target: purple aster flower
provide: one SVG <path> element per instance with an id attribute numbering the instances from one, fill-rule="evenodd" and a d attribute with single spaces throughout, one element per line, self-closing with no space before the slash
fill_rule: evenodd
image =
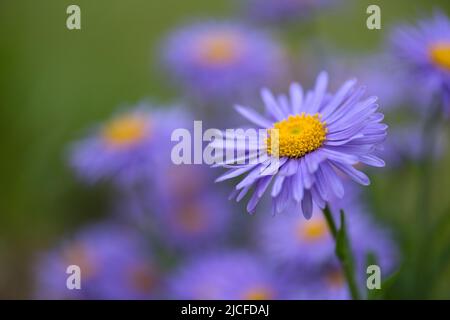
<path id="1" fill-rule="evenodd" d="M 231 226 L 232 213 L 229 203 L 223 195 L 221 190 L 211 189 L 212 178 L 210 169 L 201 165 L 175 165 L 170 162 L 160 166 L 153 174 L 153 182 L 128 191 L 125 198 L 121 198 L 119 202 L 120 208 L 117 213 L 122 212 L 139 224 L 146 227 L 148 231 L 156 235 L 163 244 L 173 249 L 192 251 L 193 250 L 203 250 L 207 247 L 219 245 L 223 242 Z"/>
<path id="2" fill-rule="evenodd" d="M 279 215 L 267 217 L 261 221 L 258 239 L 264 252 L 271 257 L 276 264 L 281 264 L 285 266 L 292 266 L 293 271 L 301 268 L 308 268 L 314 269 L 327 262 L 334 257 L 334 240 L 329 232 L 328 227 L 324 218 L 320 211 L 316 208 L 316 212 L 310 220 L 303 219 L 296 213 L 291 213 L 280 216 Z"/>
<path id="3" fill-rule="evenodd" d="M 187 201 L 177 201 L 176 198 L 166 211 L 158 212 L 158 228 L 166 242 L 180 248 L 193 249 L 203 249 L 207 246 L 216 246 L 222 242 L 229 229 L 231 220 L 231 212 L 226 204 L 223 204 L 223 198 L 213 194 L 205 194 L 204 196 L 191 199 Z"/>
<path id="4" fill-rule="evenodd" d="M 318 212 L 309 220 L 302 219 L 298 214 L 292 213 L 281 216 L 267 217 L 260 226 L 259 240 L 264 251 L 273 258 L 276 263 L 296 272 L 300 269 L 307 273 L 324 267 L 330 264 L 337 265 L 335 254 L 335 242 L 330 233 L 323 214 L 319 208 L 314 209 Z M 366 213 L 363 207 L 358 204 L 344 206 L 348 222 L 348 234 L 358 269 L 362 274 L 368 252 L 375 254 L 382 269 L 386 275 L 391 272 L 397 261 L 397 250 L 391 239 L 390 234 L 376 224 Z M 342 207 L 338 203 L 331 207 Z"/>
<path id="5" fill-rule="evenodd" d="M 300 300 L 350 300 L 351 296 L 347 286 L 347 284 L 341 268 L 337 267 L 337 263 L 331 265 L 323 266 L 320 268 L 308 273 L 308 275 L 297 281 L 298 291 L 293 294 L 292 298 Z"/>
<path id="6" fill-rule="evenodd" d="M 246 7 L 251 16 L 259 20 L 266 21 L 282 22 L 308 18 L 318 10 L 336 3 L 336 0 L 247 0 Z"/>
<path id="7" fill-rule="evenodd" d="M 266 132 L 265 139 L 261 139 L 237 133 L 229 142 L 226 134 L 224 139 L 215 141 L 209 146 L 213 148 L 222 148 L 240 151 L 245 150 L 244 163 L 239 159 L 221 161 L 217 164 L 231 169 L 216 180 L 223 181 L 246 173 L 246 177 L 237 185 L 232 195 L 240 201 L 253 186 L 254 191 L 247 206 L 249 213 L 253 211 L 273 179 L 273 184 L 271 192 L 274 213 L 289 210 L 302 213 L 308 219 L 312 216 L 314 205 L 323 209 L 328 201 L 334 197 L 341 198 L 345 195 L 340 173 L 363 185 L 369 185 L 369 178 L 362 172 L 354 168 L 354 164 L 361 163 L 378 167 L 384 166 L 384 161 L 374 155 L 375 147 L 385 139 L 387 126 L 382 123 L 383 114 L 377 112 L 376 97 L 363 98 L 365 93 L 364 87 L 356 87 L 356 80 L 348 80 L 335 94 L 327 93 L 328 76 L 324 72 L 318 76 L 314 90 L 304 93 L 300 85 L 292 84 L 290 90 L 290 99 L 285 95 L 275 96 L 266 89 L 262 90 L 262 97 L 266 107 L 267 115 L 261 115 L 245 107 L 239 106 L 235 107 L 239 113 Z"/>
<path id="8" fill-rule="evenodd" d="M 164 161 L 170 154 L 170 149 L 166 147 L 164 142 L 169 140 L 173 128 L 184 127 L 183 119 L 187 116 L 179 110 L 153 110 L 146 105 L 141 104 L 136 109 L 117 114 L 111 120 L 97 128 L 89 137 L 75 144 L 71 154 L 71 164 L 77 174 L 84 180 L 92 184 L 103 179 L 108 179 L 121 186 L 128 186 L 132 184 L 152 177 L 155 170 L 155 166 Z"/>
<path id="9" fill-rule="evenodd" d="M 84 230 L 70 240 L 63 243 L 60 247 L 41 256 L 36 269 L 37 283 L 37 297 L 45 299 L 147 299 L 155 297 L 158 283 L 158 272 L 141 238 L 127 228 L 111 225 L 99 225 Z M 69 265 L 77 265 L 81 271 L 81 290 L 69 290 L 66 286 L 68 275 L 65 271 Z"/>
<path id="10" fill-rule="evenodd" d="M 350 73 L 356 75 L 360 82 L 367 86 L 369 95 L 376 93 L 383 112 L 391 112 L 406 107 L 411 108 L 407 111 L 417 111 L 430 103 L 430 98 L 425 89 L 419 88 L 410 81 L 410 75 L 405 72 L 402 68 L 398 68 L 398 63 L 388 55 L 382 54 L 374 54 L 376 55 L 361 57 L 347 57 L 336 60 L 336 58 L 330 59 L 330 68 L 334 71 L 330 72 L 335 75 L 335 79 L 334 83 L 338 85 L 346 79 L 346 74 Z"/>
<path id="11" fill-rule="evenodd" d="M 421 21 L 417 27 L 411 26 L 405 26 L 397 28 L 393 33 L 391 40 L 393 44 L 393 51 L 396 56 L 409 67 L 409 69 L 419 82 L 421 86 L 429 90 L 430 95 L 438 94 L 443 96 L 443 106 L 446 113 L 450 112 L 450 26 L 450 21 L 447 16 L 441 13 L 437 13 L 432 19 Z"/>
<path id="12" fill-rule="evenodd" d="M 270 35 L 243 25 L 224 22 L 204 22 L 185 27 L 170 35 L 163 47 L 163 54 L 166 65 L 174 79 L 185 87 L 190 94 L 204 98 L 226 98 L 232 95 L 242 95 L 249 90 L 256 89 L 262 85 L 273 84 L 275 80 L 280 78 L 284 71 L 284 54 L 280 46 Z"/>
<path id="13" fill-rule="evenodd" d="M 260 300 L 279 299 L 281 296 L 281 287 L 279 282 L 265 264 L 256 257 L 251 254 L 244 252 L 221 252 L 200 257 L 196 257 L 178 270 L 169 281 L 169 290 L 171 299 L 195 299 L 218 300 Z"/>
<path id="14" fill-rule="evenodd" d="M 396 168 L 409 161 L 420 161 L 428 157 L 426 145 L 426 139 L 420 126 L 414 125 L 404 125 L 392 129 L 389 136 L 383 144 L 379 152 L 379 153 L 388 163 L 387 168 Z M 433 152 L 433 157 L 437 159 L 443 155 L 446 149 L 446 142 L 447 140 L 443 132 L 439 132 L 437 137 L 435 149 Z"/>

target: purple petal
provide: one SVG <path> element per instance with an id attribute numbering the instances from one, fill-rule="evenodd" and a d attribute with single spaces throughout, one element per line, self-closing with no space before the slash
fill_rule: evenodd
<path id="1" fill-rule="evenodd" d="M 251 122 L 263 128 L 271 128 L 272 126 L 272 122 L 267 119 L 256 112 L 255 111 L 245 107 L 238 105 L 235 106 L 236 111 L 242 115 L 245 118 Z"/>

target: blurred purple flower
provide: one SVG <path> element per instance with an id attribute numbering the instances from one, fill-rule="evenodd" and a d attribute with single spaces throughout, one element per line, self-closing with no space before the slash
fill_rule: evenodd
<path id="1" fill-rule="evenodd" d="M 173 129 L 186 127 L 185 121 L 187 117 L 180 109 L 166 110 L 159 110 L 151 109 L 148 105 L 142 104 L 133 110 L 117 114 L 112 119 L 95 130 L 90 136 L 74 145 L 71 154 L 71 164 L 76 173 L 84 180 L 90 183 L 94 183 L 104 179 L 110 180 L 120 186 L 129 186 L 137 182 L 151 178 L 155 171 L 155 167 L 167 161 L 170 156 L 170 149 L 168 142 Z"/>
<path id="2" fill-rule="evenodd" d="M 329 264 L 338 264 L 335 255 L 335 242 L 330 233 L 323 214 L 319 208 L 315 208 L 316 212 L 310 220 L 305 220 L 296 213 L 290 213 L 280 216 L 268 217 L 262 221 L 258 238 L 263 250 L 279 265 L 297 272 L 302 269 L 305 273 L 320 269 Z M 381 268 L 386 274 L 392 271 L 397 261 L 397 250 L 388 233 L 377 225 L 366 213 L 362 205 L 354 204 L 343 206 L 346 213 L 348 232 L 354 255 L 359 271 L 363 272 L 365 261 L 368 253 L 371 252 L 376 255 Z M 335 220 L 338 221 L 338 214 L 335 214 Z M 336 207 L 342 207 L 337 203 Z"/>
<path id="3" fill-rule="evenodd" d="M 288 213 L 282 216 L 266 217 L 262 220 L 259 226 L 258 239 L 261 247 L 267 256 L 273 257 L 272 261 L 279 269 L 280 273 L 284 273 L 289 281 L 296 290 L 290 293 L 290 298 L 303 300 L 332 299 L 351 299 L 347 284 L 339 263 L 335 255 L 335 242 L 331 235 L 321 210 L 315 207 L 318 212 L 309 220 L 305 220 L 295 213 Z M 366 275 L 366 264 L 369 253 L 375 256 L 383 277 L 389 276 L 395 269 L 400 259 L 397 247 L 393 241 L 390 232 L 379 225 L 369 216 L 364 206 L 355 200 L 359 195 L 359 190 L 349 186 L 350 195 L 342 200 L 336 199 L 329 204 L 337 222 L 339 209 L 344 209 L 347 219 L 348 233 L 355 262 L 356 278 L 361 288 L 365 288 Z"/>
<path id="4" fill-rule="evenodd" d="M 148 253 L 148 249 L 137 234 L 124 227 L 106 224 L 87 228 L 70 240 L 64 242 L 60 247 L 41 256 L 36 269 L 37 285 L 37 297 L 44 299 L 147 299 L 155 297 L 159 280 L 157 269 Z M 66 281 L 69 276 L 66 272 L 68 265 L 77 265 L 81 270 L 81 289 L 69 290 L 66 286 Z"/>
<path id="5" fill-rule="evenodd" d="M 120 198 L 118 213 L 124 213 L 136 223 L 146 227 L 147 231 L 157 236 L 159 241 L 169 248 L 184 251 L 203 250 L 207 247 L 216 246 L 223 243 L 230 228 L 233 215 L 229 203 L 223 195 L 220 189 L 211 189 L 213 178 L 210 170 L 206 166 L 198 165 L 173 165 L 170 160 L 153 172 L 152 183 L 128 190 L 124 198 Z"/>
<path id="6" fill-rule="evenodd" d="M 245 4 L 250 16 L 258 20 L 278 22 L 284 22 L 299 19 L 308 19 L 319 10 L 329 6 L 335 4 L 337 0 L 246 0 Z"/>
<path id="7" fill-rule="evenodd" d="M 292 299 L 305 300 L 350 300 L 351 298 L 350 292 L 348 289 L 345 277 L 337 262 L 334 264 L 330 264 L 309 272 L 307 276 L 305 275 L 299 280 L 297 285 L 299 290 L 293 294 Z"/>
<path id="8" fill-rule="evenodd" d="M 334 240 L 329 232 L 328 227 L 322 213 L 318 208 L 310 220 L 303 219 L 298 213 L 288 213 L 281 215 L 271 216 L 267 217 L 261 221 L 258 239 L 262 248 L 272 259 L 276 264 L 291 265 L 294 270 L 298 270 L 299 266 L 314 269 L 318 266 L 329 261 L 334 255 Z"/>
<path id="9" fill-rule="evenodd" d="M 264 263 L 251 254 L 239 251 L 237 252 L 221 252 L 198 257 L 193 257 L 191 261 L 184 265 L 180 266 L 179 270 L 175 273 L 169 281 L 169 290 L 170 294 L 169 298 L 174 299 L 239 300 L 261 300 L 278 299 L 282 298 L 281 292 L 281 285 Z"/>
<path id="10" fill-rule="evenodd" d="M 284 54 L 279 44 L 269 35 L 246 26 L 229 22 L 204 22 L 181 28 L 169 36 L 163 47 L 163 59 L 173 79 L 181 84 L 190 94 L 204 98 L 213 98 L 228 99 L 230 95 L 243 95 L 249 90 L 258 88 L 262 85 L 272 84 L 284 74 Z"/>
<path id="11" fill-rule="evenodd" d="M 246 164 L 236 164 L 236 159 L 219 163 L 230 170 L 216 180 L 223 181 L 247 173 L 246 177 L 237 185 L 232 195 L 239 201 L 254 186 L 254 192 L 247 206 L 248 212 L 254 212 L 257 204 L 273 179 L 274 181 L 271 193 L 273 200 L 273 211 L 279 213 L 287 209 L 302 213 L 308 220 L 311 216 L 315 205 L 324 209 L 326 202 L 334 197 L 343 198 L 344 188 L 338 173 L 342 173 L 362 185 L 371 183 L 366 175 L 353 167 L 358 162 L 377 167 L 383 167 L 385 162 L 373 154 L 375 147 L 385 139 L 387 126 L 381 122 L 384 118 L 383 114 L 377 112 L 376 97 L 363 98 L 366 89 L 356 86 L 356 80 L 349 80 L 334 94 L 327 93 L 328 75 L 322 72 L 317 79 L 315 89 L 304 94 L 300 85 L 292 83 L 290 91 L 290 100 L 284 94 L 276 97 L 267 89 L 262 90 L 262 97 L 266 106 L 267 116 L 263 116 L 248 108 L 240 106 L 235 107 L 239 113 L 260 128 L 267 129 L 267 137 L 263 143 L 245 135 L 237 138 L 238 143 L 227 141 L 214 141 L 209 147 L 221 147 L 246 150 Z M 272 143 L 271 133 L 274 138 Z"/>
<path id="12" fill-rule="evenodd" d="M 379 153 L 387 162 L 386 168 L 396 168 L 402 165 L 406 162 L 412 161 L 415 162 L 420 161 L 428 157 L 426 144 L 426 137 L 421 126 L 413 125 L 401 125 L 390 130 L 390 135 L 383 144 L 379 152 Z M 447 140 L 443 132 L 439 132 L 435 146 L 435 150 L 433 150 L 433 157 L 437 159 L 443 155 L 446 149 L 446 142 Z"/>
<path id="13" fill-rule="evenodd" d="M 359 81 L 367 86 L 367 92 L 369 95 L 376 94 L 379 99 L 378 102 L 382 111 L 386 113 L 407 107 L 415 111 L 430 103 L 430 98 L 424 88 L 419 88 L 410 81 L 409 76 L 390 56 L 383 54 L 376 54 L 371 56 L 359 57 L 348 57 L 336 59 L 337 58 L 330 59 L 331 63 L 330 67 L 335 77 L 335 82 L 337 85 L 346 79 L 346 74 L 350 73 L 355 75 Z"/>
<path id="14" fill-rule="evenodd" d="M 163 206 L 157 209 L 155 222 L 158 227 L 158 231 L 162 240 L 167 244 L 176 248 L 189 251 L 196 250 L 203 250 L 208 247 L 213 247 L 222 244 L 230 230 L 232 217 L 232 213 L 226 200 L 219 194 L 205 190 L 202 194 L 195 195 L 191 198 L 172 198 L 170 203 L 165 207 Z"/>
<path id="15" fill-rule="evenodd" d="M 397 56 L 400 62 L 405 64 L 416 78 L 418 86 L 423 87 L 430 91 L 430 96 L 436 94 L 442 97 L 444 111 L 447 115 L 450 111 L 450 20 L 442 13 L 436 13 L 432 19 L 420 21 L 417 26 L 402 26 L 397 28 L 393 33 L 391 39 L 393 47 L 393 54 Z"/>

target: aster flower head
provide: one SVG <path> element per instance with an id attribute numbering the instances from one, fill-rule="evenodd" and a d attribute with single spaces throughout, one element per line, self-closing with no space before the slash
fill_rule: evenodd
<path id="1" fill-rule="evenodd" d="M 224 199 L 212 193 L 206 193 L 205 195 L 184 201 L 181 199 L 174 199 L 173 203 L 169 206 L 167 211 L 164 210 L 157 213 L 158 226 L 163 238 L 167 239 L 167 243 L 169 243 L 176 247 L 184 249 L 203 249 L 208 246 L 213 246 L 222 243 L 227 230 L 229 230 L 231 219 L 231 211 L 227 210 L 227 203 L 220 205 Z"/>
<path id="2" fill-rule="evenodd" d="M 164 61 L 173 78 L 190 93 L 203 98 L 225 98 L 232 94 L 243 94 L 244 90 L 249 90 L 257 88 L 261 85 L 270 83 L 281 76 L 284 72 L 283 61 L 284 55 L 280 46 L 270 35 L 243 25 L 229 22 L 203 22 L 182 28 L 169 36 L 163 47 L 163 55 Z"/>
<path id="3" fill-rule="evenodd" d="M 152 177 L 155 167 L 165 158 L 160 154 L 169 155 L 170 149 L 164 146 L 163 142 L 170 138 L 172 128 L 183 127 L 183 119 L 187 118 L 185 114 L 179 110 L 170 111 L 153 109 L 145 104 L 140 104 L 135 109 L 118 113 L 105 123 L 96 128 L 91 135 L 75 144 L 71 151 L 70 165 L 81 179 L 90 183 L 94 183 L 104 179 L 110 180 L 120 186 L 126 186 Z"/>
<path id="4" fill-rule="evenodd" d="M 290 213 L 283 216 L 265 217 L 259 227 L 258 239 L 262 248 L 269 256 L 273 257 L 274 262 L 296 273 L 300 269 L 304 270 L 306 274 L 322 269 L 330 270 L 329 266 L 334 266 L 333 270 L 337 270 L 338 264 L 335 255 L 335 242 L 329 231 L 325 218 L 320 209 L 316 207 L 314 216 L 309 220 L 303 219 L 296 214 Z M 391 273 L 397 261 L 397 251 L 388 231 L 381 227 L 367 214 L 367 210 L 360 203 L 352 203 L 344 206 L 348 222 L 348 234 L 357 269 L 362 278 L 364 271 L 364 267 L 368 253 L 373 253 L 377 258 L 378 262 L 384 274 Z M 340 204 L 331 204 L 336 219 Z"/>
<path id="5" fill-rule="evenodd" d="M 337 0 L 247 0 L 246 3 L 247 10 L 251 16 L 259 20 L 266 21 L 273 21 L 275 22 L 288 21 L 300 18 L 302 19 L 311 16 L 312 13 L 319 9 L 332 5 Z"/>
<path id="6" fill-rule="evenodd" d="M 299 290 L 293 294 L 292 298 L 300 300 L 351 300 L 351 295 L 346 282 L 342 269 L 336 264 L 333 265 L 328 265 L 312 271 L 305 275 L 298 283 Z"/>
<path id="7" fill-rule="evenodd" d="M 341 81 L 345 80 L 349 72 L 357 76 L 360 82 L 365 84 L 368 89 L 368 94 L 376 93 L 381 109 L 386 113 L 406 107 L 409 107 L 408 111 L 416 111 L 420 110 L 422 106 L 430 102 L 430 98 L 424 88 L 418 88 L 416 84 L 410 82 L 410 74 L 406 72 L 402 68 L 398 68 L 398 63 L 391 55 L 378 53 L 373 55 L 360 57 L 355 56 L 330 59 L 330 68 L 335 76 L 332 88 L 335 84 L 340 85 Z"/>
<path id="8" fill-rule="evenodd" d="M 316 212 L 310 220 L 306 220 L 291 212 L 283 216 L 264 217 L 259 225 L 257 236 L 261 248 L 267 255 L 272 257 L 275 264 L 287 277 L 297 290 L 291 293 L 293 299 L 350 299 L 351 295 L 341 266 L 335 255 L 335 242 L 329 231 L 325 218 L 319 208 L 314 208 Z M 367 258 L 370 253 L 374 255 L 384 277 L 392 273 L 399 262 L 398 251 L 389 231 L 372 219 L 364 205 L 355 199 L 359 196 L 359 189 L 350 187 L 351 195 L 342 200 L 336 199 L 330 203 L 332 215 L 336 221 L 340 208 L 346 212 L 347 222 L 347 232 L 355 265 L 355 278 L 357 284 L 363 292 L 367 281 L 366 267 Z"/>
<path id="9" fill-rule="evenodd" d="M 394 169 L 400 167 L 406 163 L 421 161 L 431 155 L 428 152 L 426 145 L 426 138 L 423 133 L 423 129 L 415 124 L 405 124 L 392 129 L 389 136 L 383 144 L 378 152 L 388 163 L 387 168 Z M 438 159 L 444 155 L 446 150 L 447 139 L 443 131 L 439 131 L 435 141 L 436 145 L 431 156 L 436 159 Z"/>
<path id="10" fill-rule="evenodd" d="M 230 300 L 268 300 L 280 298 L 281 290 L 280 284 L 276 279 L 273 274 L 259 258 L 247 252 L 236 251 L 230 251 L 196 257 L 189 262 L 174 273 L 169 281 L 169 293 L 171 299 Z"/>
<path id="11" fill-rule="evenodd" d="M 411 72 L 430 93 L 430 95 L 439 95 L 443 97 L 443 104 L 446 113 L 450 112 L 450 23 L 449 18 L 442 13 L 436 13 L 433 18 L 419 22 L 417 26 L 406 26 L 398 27 L 393 33 L 391 39 L 393 46 L 393 53 L 408 67 Z"/>
<path id="12" fill-rule="evenodd" d="M 36 269 L 37 284 L 36 289 L 38 298 L 51 299 L 147 299 L 155 297 L 157 291 L 159 271 L 148 253 L 148 249 L 139 236 L 128 228 L 111 224 L 103 224 L 90 227 L 82 231 L 74 237 L 53 250 L 41 256 Z M 69 265 L 75 265 L 80 268 L 82 281 L 80 290 L 70 290 L 66 287 L 67 275 L 66 270 Z"/>
<path id="13" fill-rule="evenodd" d="M 350 80 L 344 83 L 335 94 L 327 92 L 328 75 L 323 72 L 318 76 L 314 90 L 305 93 L 299 84 L 291 84 L 289 99 L 286 95 L 275 96 L 266 89 L 261 90 L 267 114 L 261 115 L 246 107 L 236 106 L 237 111 L 251 122 L 266 131 L 265 140 L 244 136 L 234 136 L 230 144 L 226 135 L 224 139 L 212 142 L 211 147 L 222 146 L 226 149 L 238 150 L 246 149 L 245 164 L 236 164 L 236 159 L 221 161 L 217 164 L 231 169 L 216 180 L 223 181 L 246 173 L 246 177 L 237 185 L 231 197 L 240 201 L 253 186 L 254 190 L 246 209 L 252 213 L 273 179 L 272 194 L 274 212 L 281 212 L 287 209 L 302 213 L 309 220 L 315 206 L 323 209 L 328 201 L 333 198 L 341 198 L 345 195 L 342 180 L 342 174 L 363 185 L 369 185 L 369 178 L 362 172 L 354 168 L 354 164 L 361 163 L 378 167 L 384 166 L 384 161 L 374 155 L 374 148 L 385 139 L 387 126 L 382 123 L 383 114 L 377 112 L 376 96 L 364 97 L 365 88 L 356 86 L 356 80 Z M 236 137 L 239 143 L 233 142 Z"/>

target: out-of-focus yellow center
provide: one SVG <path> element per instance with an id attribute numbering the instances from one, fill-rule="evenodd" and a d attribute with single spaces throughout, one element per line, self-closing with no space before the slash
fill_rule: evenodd
<path id="1" fill-rule="evenodd" d="M 286 119 L 275 123 L 273 128 L 268 129 L 268 136 L 266 141 L 268 154 L 275 156 L 293 158 L 299 158 L 321 147 L 325 140 L 327 132 L 326 123 L 321 121 L 321 117 L 319 113 L 312 115 L 303 113 L 296 115 L 291 115 Z"/>
<path id="2" fill-rule="evenodd" d="M 77 265 L 81 271 L 82 277 L 89 278 L 95 275 L 97 271 L 97 268 L 94 262 L 83 245 L 76 243 L 66 249 L 63 254 L 63 259 L 67 265 Z"/>
<path id="3" fill-rule="evenodd" d="M 217 32 L 206 36 L 199 41 L 198 48 L 198 54 L 201 62 L 216 66 L 221 66 L 229 64 L 233 62 L 237 59 L 240 50 L 239 37 L 235 35 L 224 32 Z"/>
<path id="4" fill-rule="evenodd" d="M 433 62 L 437 65 L 445 69 L 450 70 L 450 42 L 445 42 L 441 43 L 438 43 L 431 46 L 430 51 L 430 55 Z"/>
<path id="5" fill-rule="evenodd" d="M 272 299 L 272 295 L 273 296 L 271 291 L 265 288 L 252 288 L 254 289 L 250 289 L 244 296 L 244 300 L 268 300 Z"/>
<path id="6" fill-rule="evenodd" d="M 155 285 L 156 279 L 153 271 L 151 267 L 143 264 L 144 265 L 137 265 L 133 267 L 130 271 L 130 279 L 132 287 L 138 291 L 144 293 L 151 291 Z"/>
<path id="7" fill-rule="evenodd" d="M 192 233 L 198 232 L 204 229 L 206 221 L 206 217 L 204 213 L 204 209 L 201 205 L 197 204 L 190 204 L 185 207 L 181 208 L 178 214 L 178 222 L 185 231 Z"/>
<path id="8" fill-rule="evenodd" d="M 119 147 L 128 146 L 133 144 L 141 140 L 145 135 L 148 124 L 146 120 L 136 115 L 126 115 L 113 120 L 105 126 L 103 130 L 102 135 L 106 142 L 110 145 L 114 147 Z"/>
<path id="9" fill-rule="evenodd" d="M 328 233 L 328 229 L 325 221 L 321 218 L 314 218 L 307 221 L 301 221 L 298 227 L 298 235 L 301 240 L 311 241 L 316 241 L 325 237 Z"/>
<path id="10" fill-rule="evenodd" d="M 334 288 L 339 288 L 345 285 L 345 280 L 344 276 L 340 270 L 333 270 L 326 275 L 326 280 L 329 285 Z"/>

